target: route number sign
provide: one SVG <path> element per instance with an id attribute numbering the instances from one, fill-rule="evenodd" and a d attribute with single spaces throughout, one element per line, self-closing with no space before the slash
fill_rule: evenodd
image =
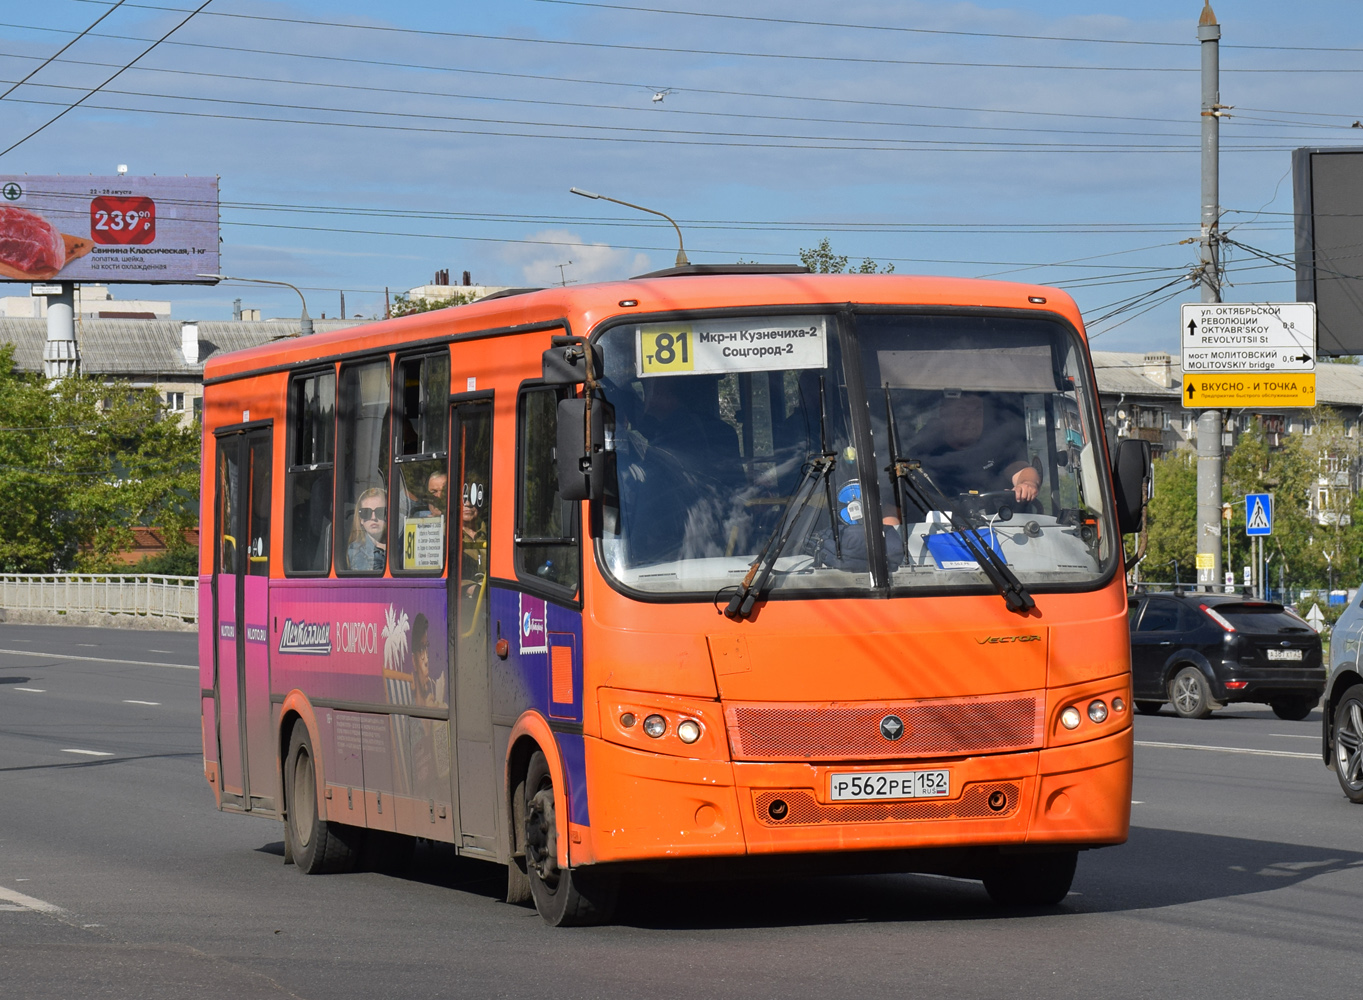
<path id="1" fill-rule="evenodd" d="M 827 365 L 827 316 L 778 317 L 709 319 L 678 323 L 648 323 L 637 328 L 637 376 L 642 377 L 822 368 Z"/>

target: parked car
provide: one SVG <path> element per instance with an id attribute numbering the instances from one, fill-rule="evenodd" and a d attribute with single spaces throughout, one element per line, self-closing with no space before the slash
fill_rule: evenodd
<path id="1" fill-rule="evenodd" d="M 1133 700 L 1137 711 L 1154 715 L 1168 702 L 1180 717 L 1201 719 L 1228 703 L 1249 702 L 1268 703 L 1280 719 L 1303 720 L 1319 702 L 1326 682 L 1321 639 L 1306 621 L 1284 605 L 1231 595 L 1174 592 L 1131 595 L 1129 606 L 1132 646 Z"/>
<path id="2" fill-rule="evenodd" d="M 1327 764 L 1333 767 L 1344 794 L 1354 803 L 1363 803 L 1363 674 L 1359 664 L 1360 644 L 1363 640 L 1363 608 L 1357 600 L 1342 613 L 1332 629 L 1330 644 L 1330 670 L 1322 706 L 1322 723 L 1323 755 Z"/>

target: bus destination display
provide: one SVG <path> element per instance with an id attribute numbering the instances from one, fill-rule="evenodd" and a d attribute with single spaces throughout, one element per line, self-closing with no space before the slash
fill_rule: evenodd
<path id="1" fill-rule="evenodd" d="M 642 325 L 638 331 L 638 377 L 820 368 L 827 364 L 827 320 L 822 316 L 765 317 L 762 321 L 724 319 Z"/>

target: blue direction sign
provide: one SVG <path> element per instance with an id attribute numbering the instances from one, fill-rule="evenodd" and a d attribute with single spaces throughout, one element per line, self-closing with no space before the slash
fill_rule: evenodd
<path id="1" fill-rule="evenodd" d="M 1272 534 L 1273 509 L 1271 495 L 1266 493 L 1246 494 L 1245 500 L 1246 506 L 1246 534 L 1251 537 L 1258 536 L 1267 536 Z"/>

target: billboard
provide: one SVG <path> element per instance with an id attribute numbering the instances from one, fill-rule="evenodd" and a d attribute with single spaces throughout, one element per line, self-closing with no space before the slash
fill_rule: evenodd
<path id="1" fill-rule="evenodd" d="M 1363 354 L 1363 146 L 1334 148 L 1300 148 L 1293 151 L 1292 160 L 1295 210 L 1296 282 L 1297 300 L 1317 303 L 1317 351 L 1325 355 Z"/>
<path id="2" fill-rule="evenodd" d="M 218 179 L 214 177 L 43 176 L 0 175 L 0 281 L 67 281 L 93 283 L 213 283 L 195 275 L 219 271 Z"/>

